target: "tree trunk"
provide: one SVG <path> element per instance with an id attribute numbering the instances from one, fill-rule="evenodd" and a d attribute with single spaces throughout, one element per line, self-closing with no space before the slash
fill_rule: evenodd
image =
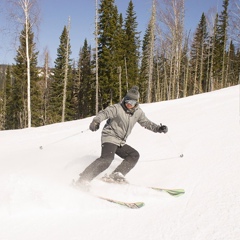
<path id="1" fill-rule="evenodd" d="M 149 67 L 148 82 L 147 99 L 147 103 L 150 103 L 152 100 L 152 87 L 153 69 L 153 64 L 154 52 L 155 30 L 155 25 L 156 19 L 155 21 L 156 9 L 155 0 L 153 0 L 152 5 L 152 13 L 150 23 L 150 33 L 149 50 L 149 61 L 148 59 L 149 65 L 148 63 Z"/>
<path id="2" fill-rule="evenodd" d="M 29 33 L 28 20 L 28 16 L 26 16 L 26 52 L 27 68 L 27 104 L 28 120 L 28 128 L 32 127 L 31 126 L 31 99 L 30 82 L 30 63 L 29 50 L 28 31 Z"/>
<path id="3" fill-rule="evenodd" d="M 118 68 L 119 80 L 119 101 L 121 101 L 122 97 L 122 89 L 121 91 L 122 87 L 121 80 L 122 76 L 121 78 L 122 69 L 120 65 Z"/>
<path id="4" fill-rule="evenodd" d="M 183 35 L 184 21 L 184 0 L 161 0 L 161 4 L 165 7 L 159 9 L 159 19 L 161 24 L 163 24 L 163 28 L 165 32 L 166 37 L 168 46 L 165 47 L 167 52 L 166 57 L 170 63 L 170 68 L 168 90 L 168 94 L 167 99 L 173 99 L 179 96 L 179 91 L 180 91 L 179 87 L 180 75 L 181 64 L 182 48 Z"/>
<path id="5" fill-rule="evenodd" d="M 96 48 L 95 52 L 96 56 L 96 67 L 95 71 L 96 79 L 96 103 L 95 112 L 97 115 L 99 107 L 98 105 L 99 99 L 98 100 L 99 96 L 98 98 L 99 87 L 98 72 L 98 0 L 96 0 L 95 3 L 95 42 Z"/>
<path id="6" fill-rule="evenodd" d="M 183 71 L 185 72 L 184 80 L 183 93 L 183 97 L 186 97 L 187 95 L 187 88 L 188 84 L 189 72 L 189 60 L 187 60 L 185 68 L 187 68 Z"/>
<path id="7" fill-rule="evenodd" d="M 30 57 L 31 48 L 29 40 L 29 32 L 31 28 L 33 25 L 37 25 L 38 21 L 39 10 L 37 6 L 37 0 L 8 0 L 7 3 L 13 7 L 10 14 L 13 17 L 17 24 L 16 25 L 20 24 L 21 25 L 25 25 L 26 32 L 24 37 L 25 39 L 25 56 L 23 56 L 24 60 L 25 61 L 26 61 L 27 88 L 26 90 L 27 94 L 26 105 L 26 109 L 25 106 L 25 100 L 23 97 L 23 104 L 24 108 L 23 113 L 18 115 L 21 128 L 22 127 L 26 127 L 30 128 L 32 124 L 31 101 L 31 73 L 30 69 L 31 65 L 31 55 Z M 21 8 L 21 13 L 17 11 Z M 23 15 L 22 13 L 23 10 Z"/>
<path id="8" fill-rule="evenodd" d="M 44 93 L 43 99 L 44 97 L 43 108 L 43 123 L 44 125 L 48 124 L 47 115 L 48 96 L 48 85 L 49 69 L 49 54 L 47 50 L 45 50 L 45 54 L 44 67 L 44 91 L 43 95 Z"/>
<path id="9" fill-rule="evenodd" d="M 68 75 L 69 53 L 69 39 L 70 23 L 70 16 L 69 19 L 67 31 L 67 37 L 66 50 L 65 63 L 64 80 L 63 96 L 62 109 L 62 122 L 66 121 L 65 120 L 65 115 L 66 101 L 67 89 Z"/>

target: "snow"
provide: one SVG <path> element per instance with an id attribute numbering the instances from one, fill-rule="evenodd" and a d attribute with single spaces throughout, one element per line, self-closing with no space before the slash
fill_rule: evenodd
<path id="1" fill-rule="evenodd" d="M 92 181 L 92 193 L 125 201 L 145 201 L 145 206 L 140 209 L 129 209 L 102 200 L 77 190 L 70 186 L 72 179 L 77 179 L 79 174 L 83 169 L 100 155 L 100 145 L 101 131 L 93 132 L 89 131 L 88 127 L 92 118 L 50 125 L 42 127 L 19 130 L 0 131 L 0 147 L 1 151 L 0 164 L 0 240 L 7 240 L 73 240 L 77 239 L 90 240 L 121 240 L 125 239 L 132 240 L 227 240 L 233 240 L 240 239 L 240 186 L 240 130 L 240 85 L 208 93 L 197 95 L 181 99 L 149 104 L 143 104 L 142 107 L 149 119 L 157 123 L 166 124 L 169 128 L 168 134 L 158 134 L 150 132 L 137 124 L 128 140 L 128 144 L 136 148 L 140 153 L 140 160 L 134 169 L 127 175 L 127 179 L 134 184 L 167 188 L 185 188 L 186 194 L 176 198 L 162 192 L 158 192 L 137 186 L 121 186 L 104 183 L 96 179 Z M 117 156 L 106 173 L 110 173 L 121 161 Z M 181 159 L 180 154 L 185 154 Z"/>

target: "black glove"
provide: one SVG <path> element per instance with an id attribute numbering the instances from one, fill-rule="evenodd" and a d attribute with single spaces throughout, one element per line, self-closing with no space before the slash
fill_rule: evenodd
<path id="1" fill-rule="evenodd" d="M 158 131 L 160 133 L 164 133 L 164 134 L 168 132 L 168 127 L 164 125 L 160 125 Z"/>
<path id="2" fill-rule="evenodd" d="M 93 120 L 90 125 L 89 128 L 91 131 L 97 131 L 99 129 L 100 123 L 97 122 Z"/>

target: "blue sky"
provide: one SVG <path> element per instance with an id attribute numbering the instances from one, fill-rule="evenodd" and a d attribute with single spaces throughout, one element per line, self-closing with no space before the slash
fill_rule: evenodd
<path id="1" fill-rule="evenodd" d="M 68 18 L 70 15 L 71 19 L 70 40 L 72 52 L 72 58 L 77 60 L 80 47 L 82 47 L 85 38 L 87 38 L 89 44 L 91 44 L 94 48 L 94 34 L 95 0 L 39 0 L 41 15 L 41 19 L 39 31 L 36 35 L 38 38 L 36 41 L 39 54 L 39 65 L 42 65 L 43 61 L 43 50 L 47 47 L 50 53 L 50 66 L 53 67 L 56 56 L 57 49 L 60 43 L 59 38 L 62 33 L 64 26 L 68 24 Z M 221 12 L 223 0 L 203 0 L 199 1 L 195 0 L 185 0 L 185 27 L 194 31 L 198 23 L 203 12 L 207 13 L 212 8 L 218 9 Z M 152 0 L 133 0 L 134 8 L 137 16 L 138 30 L 142 32 L 141 39 L 145 32 L 150 16 Z M 0 64 L 5 63 L 14 63 L 13 59 L 16 55 L 16 52 L 12 42 L 13 35 L 9 36 L 0 31 Z M 117 5 L 119 13 L 122 13 L 124 17 L 130 0 L 115 0 L 115 4 Z M 6 11 L 0 10 L 0 30 L 6 26 Z"/>

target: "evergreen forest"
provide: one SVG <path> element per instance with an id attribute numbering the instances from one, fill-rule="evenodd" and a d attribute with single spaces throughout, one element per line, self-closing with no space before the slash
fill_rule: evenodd
<path id="1" fill-rule="evenodd" d="M 149 103 L 176 99 L 211 91 L 239 84 L 240 78 L 240 50 L 239 45 L 240 27 L 240 0 L 222 0 L 221 7 L 211 20 L 203 12 L 196 28 L 191 30 L 191 34 L 185 30 L 184 23 L 185 8 L 183 0 L 152 0 L 151 15 L 142 40 L 138 28 L 138 23 L 133 1 L 129 1 L 125 14 L 119 12 L 114 0 L 96 0 L 95 32 L 93 34 L 95 38 L 95 45 L 91 46 L 86 38 L 79 48 L 79 59 L 72 59 L 70 32 L 69 24 L 63 27 L 59 39 L 54 67 L 49 68 L 49 51 L 44 51 L 44 65 L 40 67 L 38 63 L 39 51 L 36 47 L 35 36 L 32 26 L 34 22 L 31 13 L 31 8 L 22 8 L 26 20 L 22 26 L 18 39 L 18 48 L 12 65 L 0 65 L 0 130 L 18 129 L 41 126 L 55 123 L 80 119 L 92 116 L 102 109 L 121 100 L 133 85 L 139 86 L 140 96 L 140 103 Z M 21 0 L 27 3 L 32 1 Z"/>

